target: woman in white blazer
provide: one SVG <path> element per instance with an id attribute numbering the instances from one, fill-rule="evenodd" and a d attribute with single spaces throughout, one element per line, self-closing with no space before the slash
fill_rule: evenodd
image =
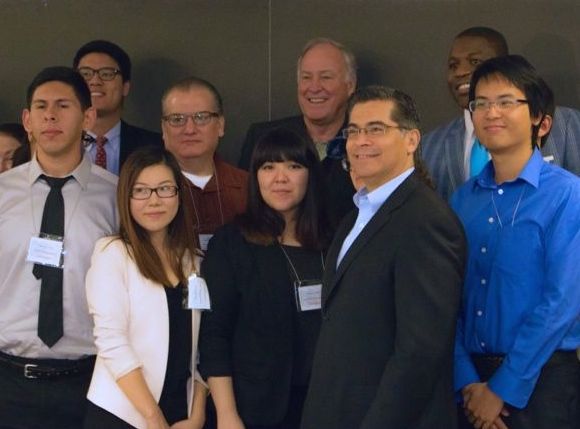
<path id="1" fill-rule="evenodd" d="M 146 148 L 135 152 L 128 158 L 120 173 L 117 196 L 120 221 L 119 236 L 103 238 L 97 242 L 86 281 L 89 310 L 94 319 L 94 331 L 98 354 L 88 395 L 89 405 L 84 428 L 194 429 L 203 427 L 206 389 L 196 369 L 197 343 L 200 316 L 199 311 L 190 309 L 185 298 L 189 283 L 203 288 L 195 279 L 199 264 L 192 225 L 180 192 L 184 180 L 177 163 L 171 154 L 160 148 Z"/>

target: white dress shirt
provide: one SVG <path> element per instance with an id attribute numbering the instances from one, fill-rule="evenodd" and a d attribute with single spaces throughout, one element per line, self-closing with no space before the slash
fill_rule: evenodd
<path id="1" fill-rule="evenodd" d="M 65 218 L 63 284 L 63 308 L 64 336 L 50 349 L 37 337 L 38 312 L 41 281 L 32 274 L 34 264 L 26 260 L 30 239 L 39 235 L 45 201 L 50 189 L 49 185 L 39 177 L 43 172 L 35 157 L 32 161 L 5 172 L 0 179 L 0 351 L 16 356 L 35 358 L 75 359 L 96 353 L 92 332 L 92 321 L 88 313 L 84 283 L 94 245 L 98 238 L 117 232 L 117 218 L 115 197 L 117 178 L 112 174 L 95 166 L 85 156 L 72 173 L 73 179 L 66 182 L 62 190 L 65 207 Z"/>

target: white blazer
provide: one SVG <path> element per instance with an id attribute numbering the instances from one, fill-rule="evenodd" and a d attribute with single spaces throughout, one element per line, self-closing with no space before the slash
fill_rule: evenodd
<path id="1" fill-rule="evenodd" d="M 137 368 L 141 368 L 146 382 L 154 398 L 158 401 L 161 395 L 167 366 L 169 341 L 169 318 L 166 294 L 162 286 L 142 276 L 122 241 L 108 236 L 97 241 L 92 257 L 91 265 L 86 278 L 86 286 L 89 311 L 94 320 L 94 334 L 98 352 L 94 371 L 87 397 L 90 401 L 139 429 L 146 429 L 146 420 L 133 405 L 118 386 L 116 380 Z M 192 310 L 192 347 L 191 372 L 196 380 L 202 381 L 196 368 L 198 335 L 200 319 L 200 310 Z M 193 395 L 193 381 L 190 377 L 188 384 L 188 414 L 190 413 Z M 194 265 L 199 266 L 197 259 Z"/>

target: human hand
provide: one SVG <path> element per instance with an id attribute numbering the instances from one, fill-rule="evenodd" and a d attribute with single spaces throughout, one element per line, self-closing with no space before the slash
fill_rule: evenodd
<path id="1" fill-rule="evenodd" d="M 506 416 L 510 414 L 504 407 L 504 401 L 492 391 L 487 385 L 487 383 L 473 383 L 463 388 L 462 393 L 464 401 L 464 406 L 466 415 L 471 424 L 477 429 L 508 429 L 499 414 Z"/>
<path id="2" fill-rule="evenodd" d="M 204 422 L 199 420 L 200 419 L 194 420 L 196 419 L 186 419 L 177 422 L 173 424 L 170 428 L 173 429 L 201 429 L 203 426 Z"/>

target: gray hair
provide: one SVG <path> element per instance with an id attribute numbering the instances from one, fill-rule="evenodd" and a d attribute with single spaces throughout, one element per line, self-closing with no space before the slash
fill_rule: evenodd
<path id="1" fill-rule="evenodd" d="M 352 52 L 342 44 L 332 39 L 323 37 L 317 37 L 308 41 L 303 48 L 297 62 L 297 76 L 299 80 L 300 70 L 302 60 L 308 51 L 312 49 L 313 47 L 324 44 L 328 44 L 338 49 L 341 53 L 345 64 L 347 81 L 352 82 L 354 86 L 356 86 L 357 78 L 357 69 L 356 58 Z"/>

